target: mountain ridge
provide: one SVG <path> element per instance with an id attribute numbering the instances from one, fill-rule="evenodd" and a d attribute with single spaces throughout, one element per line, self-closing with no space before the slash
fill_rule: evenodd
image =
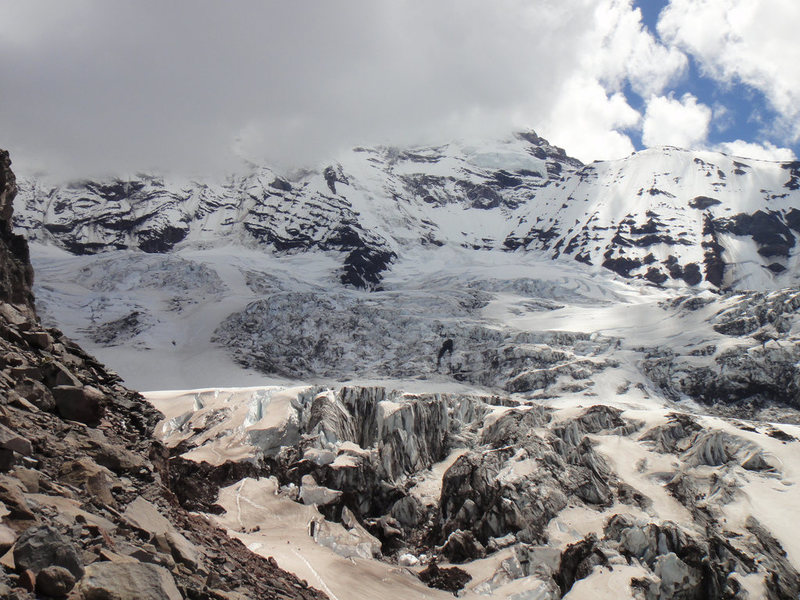
<path id="1" fill-rule="evenodd" d="M 231 178 L 225 183 L 176 181 L 151 176 L 50 187 L 32 179 L 20 183 L 23 205 L 14 223 L 30 240 L 54 244 L 78 255 L 132 248 L 151 253 L 165 253 L 181 247 L 234 243 L 278 254 L 312 251 L 333 252 L 339 257 L 341 283 L 369 289 L 377 288 L 398 257 L 412 249 L 446 245 L 477 250 L 543 252 L 552 258 L 573 260 L 657 285 L 728 289 L 776 289 L 798 280 L 797 238 L 800 234 L 800 164 L 741 159 L 721 154 L 665 147 L 638 152 L 624 159 L 584 165 L 530 131 L 497 141 L 402 149 L 387 147 L 357 148 L 324 167 L 291 180 L 266 167 Z"/>

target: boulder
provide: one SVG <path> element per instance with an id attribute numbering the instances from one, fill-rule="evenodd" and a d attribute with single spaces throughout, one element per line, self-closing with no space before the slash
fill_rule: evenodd
<path id="1" fill-rule="evenodd" d="M 78 584 L 77 589 L 83 600 L 184 600 L 170 572 L 164 568 L 150 563 L 125 563 L 104 561 L 91 564 L 86 568 L 85 574 Z"/>
<path id="2" fill-rule="evenodd" d="M 23 337 L 31 347 L 41 350 L 49 351 L 52 347 L 53 341 L 52 337 L 46 331 L 27 331 L 23 333 Z"/>
<path id="3" fill-rule="evenodd" d="M 65 482 L 78 486 L 83 486 L 96 499 L 103 504 L 114 505 L 116 501 L 111 493 L 111 489 L 114 476 L 106 467 L 102 467 L 88 457 L 83 457 L 76 460 L 63 463 L 59 471 L 60 479 Z"/>
<path id="4" fill-rule="evenodd" d="M 171 570 L 176 567 L 176 563 L 170 554 L 166 552 L 161 552 L 151 544 L 144 544 L 143 546 L 132 551 L 128 556 L 139 562 L 158 565 Z"/>
<path id="5" fill-rule="evenodd" d="M 17 533 L 6 525 L 0 524 L 0 556 L 6 552 L 12 547 L 15 542 L 17 538 Z"/>
<path id="6" fill-rule="evenodd" d="M 55 407 L 55 401 L 51 391 L 42 382 L 32 379 L 24 379 L 15 386 L 15 391 L 29 402 L 41 410 L 48 411 L 52 411 Z"/>
<path id="7" fill-rule="evenodd" d="M 140 496 L 139 496 L 127 506 L 122 516 L 135 527 L 151 534 L 155 535 L 173 530 L 173 526 L 158 510 L 154 505 Z"/>
<path id="8" fill-rule="evenodd" d="M 110 476 L 103 472 L 98 473 L 90 476 L 85 483 L 86 491 L 96 500 L 101 504 L 111 506 L 116 505 L 116 501 L 112 493 L 112 480 Z"/>
<path id="9" fill-rule="evenodd" d="M 52 392 L 54 397 L 58 413 L 63 419 L 81 422 L 90 426 L 98 425 L 104 412 L 104 407 L 101 401 L 103 396 L 87 392 L 84 388 L 70 385 L 60 385 L 52 388 Z"/>
<path id="10" fill-rule="evenodd" d="M 24 489 L 22 484 L 18 479 L 7 476 L 0 476 L 0 499 L 5 505 L 9 512 L 9 518 L 18 521 L 35 521 L 36 517 L 32 512 L 24 496 Z"/>
<path id="11" fill-rule="evenodd" d="M 21 482 L 26 492 L 34 494 L 39 493 L 42 480 L 42 473 L 34 469 L 22 468 L 18 468 L 13 471 L 13 476 Z"/>
<path id="12" fill-rule="evenodd" d="M 0 472 L 5 472 L 11 470 L 18 462 L 19 455 L 13 451 L 4 448 L 0 448 Z"/>
<path id="13" fill-rule="evenodd" d="M 165 552 L 169 552 L 175 560 L 196 569 L 201 562 L 201 553 L 188 539 L 176 530 L 169 520 L 164 517 L 153 504 L 141 497 L 137 497 L 134 501 L 129 504 L 123 515 L 127 521 L 135 527 L 153 535 L 156 541 Z"/>
<path id="14" fill-rule="evenodd" d="M 53 566 L 42 569 L 36 576 L 36 590 L 39 594 L 50 597 L 62 597 L 71 591 L 75 584 L 75 578 L 71 572 L 63 567 L 56 566 Z"/>
<path id="15" fill-rule="evenodd" d="M 18 327 L 28 323 L 28 318 L 25 314 L 21 312 L 11 304 L 4 302 L 0 302 L 0 317 L 1 317 L 10 324 Z M 8 204 L 8 209 L 11 210 L 11 203 Z"/>
<path id="16" fill-rule="evenodd" d="M 162 549 L 170 553 L 175 561 L 186 565 L 193 569 L 197 569 L 201 564 L 201 554 L 197 548 L 188 539 L 178 532 L 173 530 L 158 535 L 155 539 L 156 544 Z"/>
<path id="17" fill-rule="evenodd" d="M 102 438 L 92 440 L 91 445 L 87 450 L 87 454 L 93 458 L 97 464 L 107 468 L 116 473 L 132 471 L 137 471 L 142 468 L 146 467 L 147 463 L 141 455 L 132 452 L 121 445 L 109 443 Z"/>
<path id="18" fill-rule="evenodd" d="M 59 469 L 59 480 L 78 486 L 84 485 L 91 477 L 101 473 L 110 475 L 110 471 L 106 468 L 99 465 L 89 457 L 82 457 L 75 460 L 62 463 Z"/>
<path id="19" fill-rule="evenodd" d="M 42 368 L 44 383 L 51 388 L 60 386 L 81 387 L 82 383 L 68 368 L 58 361 L 53 360 L 44 364 Z"/>
<path id="20" fill-rule="evenodd" d="M 17 452 L 25 456 L 30 456 L 33 452 L 32 444 L 28 439 L 5 426 L 0 425 L 0 448 L 3 448 Z"/>
<path id="21" fill-rule="evenodd" d="M 77 579 L 81 578 L 84 572 L 82 561 L 74 546 L 54 528 L 47 525 L 30 527 L 21 534 L 13 550 L 14 563 L 19 571 L 30 570 L 35 573 L 51 566 L 57 566 L 65 568 Z"/>
<path id="22" fill-rule="evenodd" d="M 38 367 L 23 362 L 21 365 L 12 367 L 9 372 L 14 379 L 22 379 L 29 378 L 33 380 L 41 380 L 44 376 L 42 370 Z"/>

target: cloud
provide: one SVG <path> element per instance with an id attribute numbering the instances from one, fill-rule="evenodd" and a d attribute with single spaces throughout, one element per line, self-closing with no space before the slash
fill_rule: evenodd
<path id="1" fill-rule="evenodd" d="M 540 124 L 540 130 L 543 136 L 553 143 L 568 149 L 570 154 L 585 162 L 600 159 L 617 159 L 628 155 L 635 149 L 630 138 L 618 130 L 634 128 L 639 122 L 641 117 L 639 113 L 632 108 L 622 94 L 616 93 L 609 96 L 603 86 L 594 78 L 578 75 L 565 82 L 560 98 L 547 120 Z"/>
<path id="2" fill-rule="evenodd" d="M 634 145 L 627 132 L 641 126 L 641 115 L 629 103 L 622 90 L 626 84 L 643 97 L 657 95 L 684 75 L 687 67 L 687 59 L 683 53 L 660 43 L 642 24 L 640 9 L 634 9 L 631 0 L 600 0 L 592 13 L 594 25 L 578 43 L 582 49 L 580 65 L 574 74 L 564 82 L 559 97 L 548 116 L 537 124 L 537 129 L 552 142 L 567 149 L 569 153 L 585 162 L 597 159 L 612 159 L 624 157 L 634 151 Z"/>
<path id="3" fill-rule="evenodd" d="M 147 170 L 176 170 L 193 174 L 234 169 L 243 159 L 284 167 L 313 166 L 356 144 L 441 142 L 451 138 L 506 135 L 514 128 L 545 127 L 569 151 L 587 160 L 627 154 L 634 146 L 621 128 L 631 127 L 639 118 L 620 92 L 626 80 L 641 93 L 659 93 L 686 65 L 681 53 L 658 44 L 642 26 L 639 12 L 626 0 L 503 0 L 500 4 L 474 0 L 441 0 L 434 3 L 310 0 L 304 3 L 241 0 L 233 11 L 229 4 L 205 0 L 170 2 L 151 0 L 76 0 L 67 6 L 59 0 L 0 0 L 0 75 L 4 92 L 0 108 L 1 142 L 28 171 L 37 168 L 80 175 Z"/>
<path id="4" fill-rule="evenodd" d="M 576 69 L 583 49 L 578 43 L 594 25 L 590 9 L 595 0 L 503 0 L 503 6 L 476 0 L 374 2 L 370 0 L 296 2 L 241 0 L 233 11 L 228 3 L 200 0 L 188 2 L 82 0 L 66 9 L 60 0 L 0 0 L 0 81 L 4 82 L 0 114 L 1 144 L 11 148 L 17 162 L 75 173 L 160 169 L 199 172 L 231 168 L 242 153 L 249 159 L 281 166 L 313 165 L 354 144 L 405 143 L 478 134 L 508 134 L 514 124 L 534 122 L 553 108 L 563 83 Z"/>
<path id="5" fill-rule="evenodd" d="M 791 142 L 796 142 L 800 137 L 800 40 L 797 34 L 797 26 L 800 21 L 800 3 L 794 0 L 672 0 L 659 16 L 658 31 L 663 39 L 695 57 L 706 75 L 723 82 L 740 81 L 762 92 L 783 120 L 770 131 Z"/>
<path id="6" fill-rule="evenodd" d="M 589 46 L 592 51 L 585 54 L 589 69 L 599 80 L 614 91 L 619 91 L 625 82 L 629 83 L 634 91 L 642 97 L 661 94 L 664 89 L 684 75 L 688 65 L 687 57 L 677 48 L 661 44 L 643 25 L 641 11 L 632 7 L 632 0 L 602 0 L 595 11 L 597 26 L 593 32 L 596 38 Z"/>
<path id="7" fill-rule="evenodd" d="M 717 151 L 735 156 L 762 160 L 786 162 L 795 160 L 796 156 L 791 149 L 777 147 L 769 142 L 760 143 L 753 143 L 740 140 L 720 144 L 714 148 Z"/>
<path id="8" fill-rule="evenodd" d="M 648 101 L 643 123 L 642 138 L 643 144 L 648 147 L 665 145 L 669 145 L 684 148 L 690 148 L 702 145 L 706 140 L 712 115 L 711 109 L 702 103 L 698 103 L 697 98 L 688 93 L 678 100 L 671 97 L 653 96 Z"/>
<path id="9" fill-rule="evenodd" d="M 779 84 L 771 98 L 784 109 L 788 129 L 794 100 L 796 56 L 772 57 L 783 42 L 772 44 L 745 21 L 743 8 L 726 15 L 725 7 L 745 5 L 741 0 L 673 0 L 660 21 L 661 41 L 642 25 L 640 11 L 628 0 L 457 0 L 376 2 L 369 0 L 286 2 L 279 0 L 240 0 L 235 7 L 216 1 L 101 0 L 0 0 L 0 82 L 0 146 L 11 149 L 18 170 L 83 176 L 151 170 L 216 175 L 241 167 L 242 159 L 283 168 L 317 167 L 353 145 L 439 143 L 450 139 L 503 136 L 515 129 L 531 127 L 583 160 L 624 156 L 634 149 L 632 138 L 643 124 L 646 143 L 702 143 L 704 129 L 683 128 L 682 119 L 702 126 L 706 119 L 703 105 L 671 98 L 668 91 L 687 76 L 686 51 L 700 57 L 704 68 L 722 78 L 746 78 L 751 85 Z M 755 17 L 769 1 L 796 15 L 796 0 L 747 0 Z M 645 118 L 631 105 L 631 91 L 649 100 Z M 711 18 L 722 14 L 727 37 L 716 34 Z M 723 55 L 732 49 L 744 56 L 738 65 Z M 702 25 L 684 31 L 696 18 Z M 720 112 L 714 124 L 725 127 Z"/>
<path id="10" fill-rule="evenodd" d="M 715 103 L 712 109 L 712 125 L 715 131 L 720 132 L 724 132 L 731 128 L 735 123 L 735 117 L 727 107 L 720 103 Z"/>

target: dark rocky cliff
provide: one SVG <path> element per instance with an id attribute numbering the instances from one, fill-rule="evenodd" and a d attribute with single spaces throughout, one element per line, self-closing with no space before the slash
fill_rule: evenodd
<path id="1" fill-rule="evenodd" d="M 311 600 L 325 597 L 292 575 L 280 569 L 274 560 L 258 557 L 203 518 L 183 510 L 173 492 L 183 485 L 166 449 L 151 436 L 160 415 L 135 392 L 124 388 L 119 378 L 57 330 L 43 328 L 35 313 L 31 288 L 33 277 L 25 240 L 12 234 L 10 226 L 16 186 L 7 151 L 0 151 L 0 430 L 0 598 L 48 598 L 149 600 L 276 598 L 290 600 Z"/>
<path id="2" fill-rule="evenodd" d="M 11 160 L 7 151 L 0 150 L 0 301 L 13 303 L 23 306 L 32 317 L 33 313 L 33 295 L 31 289 L 33 281 L 33 270 L 30 264 L 27 243 L 23 237 L 12 232 L 13 202 L 17 192 L 16 179 L 10 168 Z"/>

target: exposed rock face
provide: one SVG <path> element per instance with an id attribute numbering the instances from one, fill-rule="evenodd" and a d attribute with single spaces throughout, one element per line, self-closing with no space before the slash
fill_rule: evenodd
<path id="1" fill-rule="evenodd" d="M 770 411 L 774 416 L 780 413 L 782 407 L 800 408 L 800 376 L 796 367 L 800 357 L 800 340 L 797 335 L 797 325 L 800 321 L 800 294 L 794 289 L 765 293 L 754 292 L 731 294 L 718 303 L 697 303 L 685 298 L 676 299 L 673 303 L 679 310 L 676 316 L 700 310 L 709 313 L 708 321 L 720 338 L 718 345 L 705 340 L 700 344 L 688 347 L 680 355 L 670 349 L 659 348 L 645 349 L 644 372 L 670 396 L 677 399 L 685 395 L 715 406 L 717 410 L 743 416 L 769 418 Z"/>
<path id="2" fill-rule="evenodd" d="M 246 597 L 265 597 L 295 600 L 325 597 L 268 561 L 257 556 L 213 526 L 179 507 L 169 486 L 172 482 L 165 448 L 151 435 L 160 416 L 140 395 L 121 386 L 120 379 L 57 330 L 44 328 L 34 314 L 30 287 L 32 271 L 25 255 L 25 241 L 10 234 L 11 201 L 14 195 L 14 180 L 5 151 L 0 156 L 0 367 L 0 548 L 12 550 L 0 569 L 0 596 L 17 598 L 61 597 L 70 592 L 83 599 L 133 598 L 224 598 L 235 589 Z"/>
<path id="3" fill-rule="evenodd" d="M 30 264 L 27 243 L 23 237 L 12 232 L 13 202 L 17 193 L 16 178 L 10 167 L 11 161 L 8 152 L 0 149 L 0 302 L 8 302 L 25 307 L 28 315 L 33 315 L 34 307 L 32 290 L 33 276 L 33 270 Z"/>

